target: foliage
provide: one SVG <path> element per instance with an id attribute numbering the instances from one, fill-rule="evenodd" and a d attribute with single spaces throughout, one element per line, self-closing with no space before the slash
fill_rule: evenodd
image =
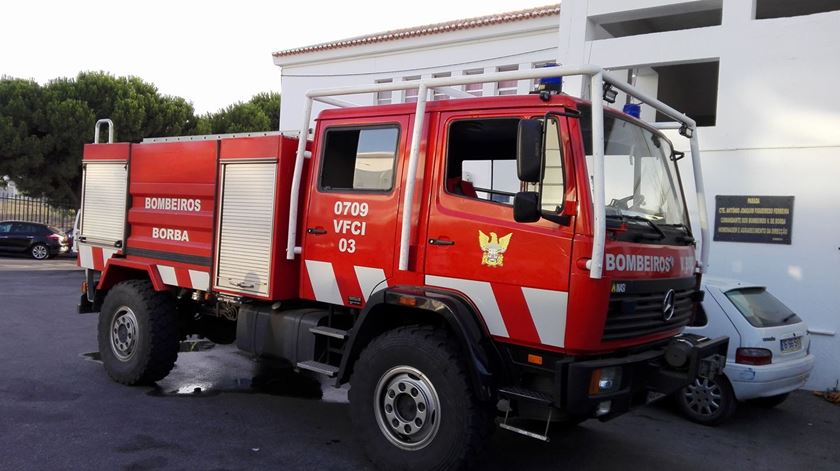
<path id="1" fill-rule="evenodd" d="M 98 118 L 111 118 L 115 125 L 115 140 L 123 142 L 137 142 L 146 137 L 273 130 L 279 127 L 279 93 L 260 93 L 245 103 L 237 103 L 218 112 L 196 117 L 192 104 L 182 98 L 162 95 L 155 86 L 136 77 L 116 77 L 103 72 L 82 72 L 75 78 L 60 78 L 41 86 L 34 81 L 4 77 L 0 78 L 0 177 L 8 176 L 23 193 L 33 196 L 45 196 L 55 202 L 68 202 L 76 207 L 80 200 L 81 173 L 80 163 L 84 144 L 92 141 L 94 124 Z"/>
<path id="2" fill-rule="evenodd" d="M 216 113 L 206 115 L 201 119 L 206 121 L 209 128 L 209 133 L 218 134 L 258 131 L 271 131 L 279 129 L 279 118 L 280 96 L 278 92 L 256 94 L 249 102 L 241 102 L 231 105 Z"/>

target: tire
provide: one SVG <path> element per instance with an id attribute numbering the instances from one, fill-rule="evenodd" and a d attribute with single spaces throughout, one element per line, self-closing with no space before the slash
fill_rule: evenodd
<path id="1" fill-rule="evenodd" d="M 179 336 L 174 301 L 168 293 L 154 291 L 149 281 L 141 280 L 129 280 L 115 285 L 106 295 L 100 312 L 98 328 L 98 340 L 100 355 L 108 375 L 117 382 L 128 385 L 149 384 L 165 377 L 171 371 L 177 358 L 179 347 Z"/>
<path id="2" fill-rule="evenodd" d="M 785 393 L 783 394 L 765 397 L 756 398 L 750 401 L 751 403 L 768 409 L 773 408 L 779 405 L 787 399 L 790 393 Z"/>
<path id="3" fill-rule="evenodd" d="M 373 340 L 365 349 L 354 366 L 350 392 L 350 413 L 355 432 L 370 459 L 382 469 L 425 470 L 447 470 L 467 468 L 475 459 L 493 428 L 492 409 L 476 399 L 467 377 L 467 371 L 457 346 L 445 331 L 428 326 L 406 326 L 387 332 Z"/>
<path id="4" fill-rule="evenodd" d="M 719 375 L 712 380 L 698 377 L 691 383 L 677 393 L 677 404 L 682 414 L 691 421 L 701 424 L 712 426 L 720 424 L 730 418 L 737 408 L 737 401 L 728 379 L 723 375 Z"/>
<path id="5" fill-rule="evenodd" d="M 44 244 L 40 243 L 36 243 L 29 249 L 29 253 L 31 257 L 37 260 L 43 260 L 48 259 L 50 255 L 49 248 Z"/>

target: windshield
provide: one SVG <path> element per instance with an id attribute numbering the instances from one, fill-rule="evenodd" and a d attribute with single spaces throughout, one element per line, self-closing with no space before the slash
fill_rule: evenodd
<path id="1" fill-rule="evenodd" d="M 604 162 L 606 217 L 619 217 L 642 218 L 659 226 L 670 225 L 687 228 L 688 224 L 676 163 L 670 160 L 672 149 L 669 142 L 650 131 L 633 123 L 605 113 L 604 118 L 605 157 Z M 591 106 L 581 104 L 581 124 L 591 189 L 593 180 L 593 165 L 591 127 Z"/>
<path id="2" fill-rule="evenodd" d="M 800 318 L 785 305 L 762 287 L 756 287 L 731 290 L 725 293 L 727 297 L 754 327 L 771 327 L 789 324 L 795 324 L 801 322 Z"/>

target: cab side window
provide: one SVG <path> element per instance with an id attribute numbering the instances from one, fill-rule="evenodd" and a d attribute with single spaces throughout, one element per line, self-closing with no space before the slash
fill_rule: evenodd
<path id="1" fill-rule="evenodd" d="M 394 169 L 399 138 L 399 129 L 396 125 L 328 129 L 326 133 L 318 188 L 323 191 L 364 191 L 387 192 L 393 188 L 394 178 Z"/>
<path id="2" fill-rule="evenodd" d="M 472 119 L 456 121 L 450 125 L 447 151 L 446 192 L 456 195 L 512 205 L 514 194 L 520 190 L 521 186 L 516 174 L 516 146 L 518 118 L 493 118 L 489 119 Z"/>

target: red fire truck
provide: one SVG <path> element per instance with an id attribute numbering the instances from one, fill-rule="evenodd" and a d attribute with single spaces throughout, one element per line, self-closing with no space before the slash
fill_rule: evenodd
<path id="1" fill-rule="evenodd" d="M 79 264 L 87 270 L 79 312 L 99 312 L 98 344 L 106 372 L 116 381 L 130 385 L 151 383 L 166 376 L 176 361 L 180 340 L 192 333 L 335 380 L 336 387 L 349 382 L 350 416 L 369 457 L 383 469 L 453 469 L 469 464 L 496 423 L 504 429 L 547 441 L 550 423 L 614 418 L 634 407 L 678 390 L 695 377 L 716 375 L 724 364 L 727 341 L 680 334 L 703 295 L 698 286 L 707 256 L 707 228 L 695 122 L 592 65 L 499 73 L 481 77 L 480 81 L 545 79 L 537 93 L 525 96 L 474 97 L 455 87 L 477 81 L 475 76 L 423 80 L 408 85 L 419 88 L 417 103 L 361 107 L 335 97 L 405 88 L 401 83 L 308 92 L 300 135 L 275 133 L 148 139 L 140 143 L 113 143 L 113 122 L 107 144 L 100 143 L 98 122 L 94 144 L 85 146 Z M 677 162 L 682 156 L 659 129 L 628 114 L 605 107 L 620 92 L 670 117 L 682 135 L 690 138 L 703 244 L 697 260 Z M 589 85 L 591 101 L 558 93 L 558 77 L 576 76 Z M 307 138 L 313 100 L 333 107 L 319 113 L 312 138 Z M 432 90 L 454 98 L 427 102 L 426 95 Z M 540 430 L 529 430 L 520 418 L 541 420 Z"/>

